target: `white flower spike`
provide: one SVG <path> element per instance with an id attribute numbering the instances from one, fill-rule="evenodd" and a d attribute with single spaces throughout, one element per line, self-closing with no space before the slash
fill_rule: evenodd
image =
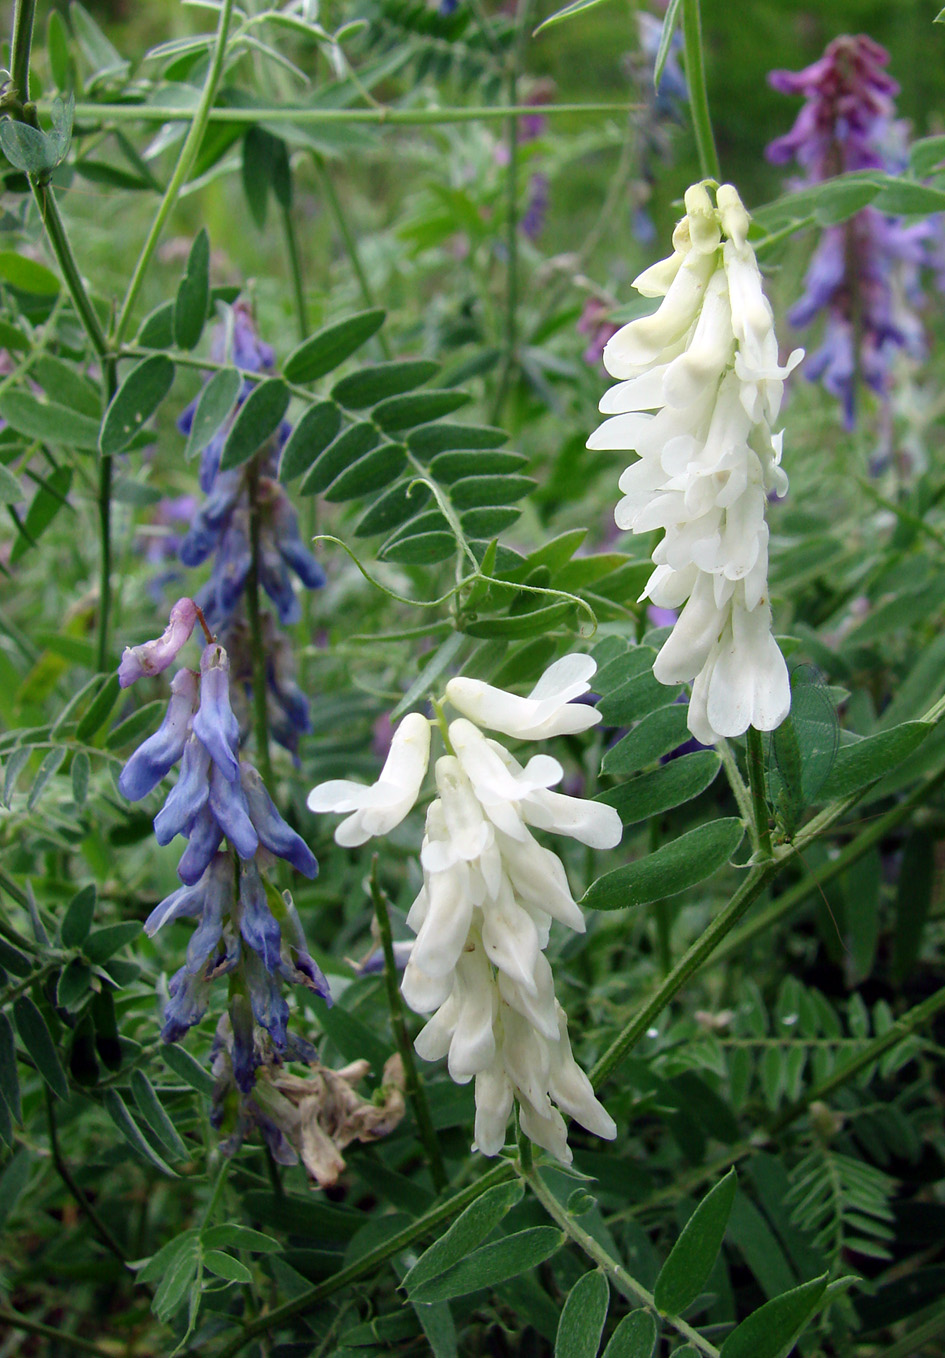
<path id="1" fill-rule="evenodd" d="M 436 761 L 437 796 L 428 809 L 420 859 L 424 881 L 406 920 L 417 936 L 403 976 L 402 991 L 412 1009 L 432 1015 L 415 1042 L 418 1054 L 429 1061 L 447 1057 L 450 1076 L 460 1084 L 475 1079 L 476 1115 L 475 1146 L 489 1156 L 501 1151 L 514 1099 L 518 1100 L 525 1134 L 566 1164 L 572 1160 L 562 1111 L 601 1137 L 613 1138 L 617 1129 L 571 1054 L 565 1013 L 555 997 L 553 976 L 545 954 L 552 918 L 580 933 L 586 928 L 559 857 L 534 840 L 530 827 L 568 836 L 596 849 L 614 848 L 623 833 L 618 813 L 611 807 L 550 791 L 565 775 L 559 761 L 537 753 L 523 766 L 503 746 L 483 734 L 481 726 L 529 740 L 585 730 L 601 720 L 595 707 L 570 701 L 587 693 L 597 665 L 590 657 L 569 654 L 549 667 L 526 699 L 474 679 L 449 680 L 445 698 L 463 715 L 448 724 L 449 752 Z M 429 757 L 430 729 L 427 720 L 415 713 L 400 724 L 379 781 L 370 788 L 341 779 L 318 786 L 308 797 L 311 810 L 353 812 L 336 830 L 336 842 L 350 847 L 395 827 L 416 802 Z"/>
<path id="2" fill-rule="evenodd" d="M 673 233 L 674 255 L 645 271 L 634 284 L 643 295 L 663 298 L 655 314 L 631 322 L 616 333 L 604 349 L 604 365 L 620 383 L 606 393 L 599 408 L 608 417 L 587 442 L 591 449 L 634 450 L 639 457 L 618 480 L 623 496 L 614 513 L 618 526 L 632 532 L 665 531 L 652 557 L 656 567 L 642 597 L 663 608 L 684 607 L 653 668 L 662 683 L 693 682 L 688 721 L 691 732 L 705 744 L 744 733 L 749 726 L 768 731 L 782 723 L 791 706 L 787 667 L 772 635 L 767 586 L 766 496 L 786 493 L 788 480 L 780 466 L 782 435 L 771 431 L 781 405 L 784 379 L 804 356 L 800 348 L 780 367 L 772 316 L 748 234 L 749 218 L 733 186 L 719 186 L 714 207 L 705 184 L 686 191 L 686 214 Z"/>

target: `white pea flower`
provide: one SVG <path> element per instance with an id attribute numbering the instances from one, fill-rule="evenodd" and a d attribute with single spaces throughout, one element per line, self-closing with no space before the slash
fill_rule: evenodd
<path id="1" fill-rule="evenodd" d="M 430 746 L 430 725 L 422 715 L 414 713 L 406 716 L 397 728 L 381 776 L 375 784 L 367 786 L 348 780 L 333 780 L 319 785 L 310 792 L 306 803 L 312 812 L 355 812 L 338 826 L 335 833 L 335 842 L 344 847 L 359 846 L 375 835 L 387 833 L 398 825 L 415 805 L 428 766 Z"/>
<path id="2" fill-rule="evenodd" d="M 570 701 L 587 692 L 597 664 L 587 656 L 569 655 L 549 667 L 526 699 L 476 680 L 450 679 L 445 697 L 462 715 L 448 724 L 448 752 L 435 761 L 436 797 L 428 808 L 420 859 L 424 881 L 406 919 L 416 936 L 402 980 L 403 996 L 415 1011 L 432 1015 L 415 1042 L 418 1054 L 429 1061 L 446 1057 L 451 1077 L 461 1084 L 475 1079 L 475 1146 L 489 1156 L 501 1150 L 514 1099 L 519 1101 L 522 1127 L 528 1136 L 566 1164 L 571 1158 L 563 1112 L 600 1136 L 613 1138 L 617 1129 L 571 1054 L 565 1013 L 556 999 L 552 971 L 545 955 L 553 919 L 580 933 L 586 928 L 582 912 L 574 900 L 561 859 L 534 839 L 532 828 L 562 834 L 598 850 L 616 847 L 623 828 L 614 808 L 551 791 L 565 775 L 560 762 L 547 754 L 535 754 L 524 766 L 479 726 L 527 739 L 583 731 L 601 720 L 596 708 Z M 337 842 L 353 846 L 398 824 L 416 801 L 429 757 L 429 722 L 415 714 L 401 722 L 379 782 L 369 788 L 343 780 L 321 784 L 307 801 L 312 810 L 354 812 L 336 831 Z"/>
<path id="3" fill-rule="evenodd" d="M 764 512 L 769 493 L 785 494 L 788 480 L 780 466 L 782 435 L 771 431 L 781 405 L 784 379 L 804 355 L 799 348 L 780 366 L 772 315 L 754 253 L 747 239 L 749 218 L 733 186 L 720 185 L 715 204 L 702 183 L 686 191 L 686 214 L 673 233 L 674 255 L 647 269 L 634 284 L 643 295 L 663 298 L 655 314 L 627 324 L 610 339 L 603 356 L 608 371 L 621 381 L 604 395 L 600 408 L 608 417 L 587 442 L 590 449 L 633 450 L 639 457 L 619 478 L 622 497 L 614 513 L 618 526 L 634 533 L 665 532 L 652 557 L 656 567 L 642 596 L 662 608 L 683 609 L 653 668 L 657 680 L 667 684 L 693 682 L 688 720 L 691 732 L 705 744 L 744 733 L 749 725 L 768 731 L 783 722 L 791 705 L 787 667 L 772 635 L 767 583 L 768 535 Z"/>

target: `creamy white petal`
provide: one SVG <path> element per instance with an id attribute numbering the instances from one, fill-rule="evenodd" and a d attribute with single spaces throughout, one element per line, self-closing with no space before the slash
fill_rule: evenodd
<path id="1" fill-rule="evenodd" d="M 379 779 L 374 785 L 366 786 L 347 780 L 332 780 L 312 788 L 306 803 L 312 812 L 349 811 L 356 812 L 336 828 L 335 839 L 341 846 L 358 846 L 374 835 L 387 833 L 398 825 L 415 805 L 428 764 L 431 738 L 429 721 L 419 713 L 406 715 L 395 731 L 389 752 Z"/>

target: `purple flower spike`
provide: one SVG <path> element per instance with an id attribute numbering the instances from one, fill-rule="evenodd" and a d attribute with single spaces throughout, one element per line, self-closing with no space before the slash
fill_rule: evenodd
<path id="1" fill-rule="evenodd" d="M 210 755 L 195 735 L 191 734 L 184 748 L 178 781 L 168 796 L 163 807 L 154 820 L 155 837 L 161 846 L 168 844 L 179 834 L 187 834 L 196 817 L 207 802 L 209 791 L 209 781 Z"/>
<path id="2" fill-rule="evenodd" d="M 204 806 L 195 819 L 191 827 L 188 844 L 178 864 L 178 874 L 183 882 L 194 885 L 201 877 L 222 843 L 223 833 L 208 806 Z"/>
<path id="3" fill-rule="evenodd" d="M 287 953 L 288 961 L 284 959 L 280 969 L 283 976 L 288 981 L 305 985 L 323 998 L 330 1008 L 333 1002 L 327 979 L 309 952 L 299 916 L 289 893 L 285 891 L 283 898 L 285 912 Z"/>
<path id="4" fill-rule="evenodd" d="M 270 547 L 264 547 L 261 555 L 260 568 L 260 582 L 266 593 L 275 605 L 281 623 L 286 626 L 293 625 L 301 619 L 301 607 L 295 595 L 282 555 Z"/>
<path id="5" fill-rule="evenodd" d="M 233 1038 L 232 1063 L 234 1078 L 238 1088 L 244 1093 L 250 1093 L 254 1087 L 257 1062 L 254 1037 L 253 1012 L 247 995 L 237 993 L 232 998 L 229 1009 Z"/>
<path id="6" fill-rule="evenodd" d="M 255 865 L 251 862 L 242 866 L 240 882 L 240 931 L 248 947 L 256 953 L 269 973 L 274 974 L 280 962 L 281 952 L 281 930 L 268 905 L 264 886 Z"/>
<path id="7" fill-rule="evenodd" d="M 200 1021 L 207 1009 L 209 997 L 209 982 L 202 977 L 191 973 L 185 964 L 171 979 L 169 986 L 170 1000 L 164 1012 L 165 1023 L 160 1035 L 164 1042 L 171 1043 L 180 1040 L 190 1028 Z"/>
<path id="8" fill-rule="evenodd" d="M 270 974 L 254 952 L 248 952 L 246 959 L 246 974 L 253 1014 L 257 1022 L 268 1031 L 277 1050 L 284 1051 L 287 1039 L 288 1005 L 281 992 L 278 980 Z"/>
<path id="9" fill-rule="evenodd" d="M 214 763 L 232 783 L 239 779 L 239 762 L 237 756 L 239 741 L 239 726 L 230 704 L 229 693 L 229 661 L 226 651 L 214 642 L 205 647 L 201 660 L 200 704 L 193 721 L 193 730 L 210 755 Z"/>
<path id="10" fill-rule="evenodd" d="M 262 844 L 274 854 L 286 860 L 299 872 L 310 879 L 316 877 L 318 870 L 317 861 L 300 836 L 287 825 L 272 801 L 259 773 L 251 764 L 243 761 L 241 765 L 241 781 L 250 818 Z"/>
<path id="11" fill-rule="evenodd" d="M 123 689 L 144 676 L 154 676 L 168 668 L 191 635 L 197 620 L 196 604 L 189 598 L 181 598 L 171 609 L 169 623 L 161 637 L 138 646 L 125 648 L 118 671 L 119 684 Z"/>
<path id="12" fill-rule="evenodd" d="M 160 728 L 134 752 L 118 779 L 119 790 L 130 802 L 139 801 L 156 787 L 182 755 L 197 702 L 198 682 L 195 672 L 186 669 L 178 672 L 171 683 L 171 696 L 166 714 Z"/>
<path id="13" fill-rule="evenodd" d="M 214 765 L 210 774 L 209 808 L 218 825 L 225 835 L 231 848 L 243 859 L 252 859 L 259 845 L 258 834 L 249 815 L 245 796 L 239 782 L 233 783 L 223 774 L 218 765 Z"/>

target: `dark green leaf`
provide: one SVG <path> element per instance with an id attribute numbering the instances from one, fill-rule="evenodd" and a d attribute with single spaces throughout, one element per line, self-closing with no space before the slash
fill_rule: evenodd
<path id="1" fill-rule="evenodd" d="M 325 490 L 324 497 L 328 502 L 341 502 L 377 491 L 389 485 L 400 475 L 406 464 L 406 452 L 402 445 L 395 443 L 386 443 L 364 455 L 344 470 Z"/>
<path id="2" fill-rule="evenodd" d="M 568 600 L 534 609 L 530 612 L 467 622 L 462 629 L 470 636 L 489 638 L 498 637 L 510 639 L 545 634 L 565 617 L 573 607 Z"/>
<path id="3" fill-rule="evenodd" d="M 571 0 L 571 2 L 542 22 L 534 31 L 533 36 L 553 25 L 561 22 L 587 9 L 593 8 L 605 2 L 605 0 Z"/>
<path id="4" fill-rule="evenodd" d="M 91 739 L 104 725 L 120 696 L 121 692 L 117 674 L 110 674 L 104 681 L 96 696 L 77 726 L 76 736 L 79 741 L 85 742 Z"/>
<path id="5" fill-rule="evenodd" d="M 520 1181 L 513 1181 L 488 1190 L 468 1206 L 443 1235 L 424 1252 L 404 1278 L 403 1284 L 411 1294 L 425 1283 L 439 1276 L 467 1257 L 495 1228 L 505 1216 L 523 1197 L 523 1188 Z"/>
<path id="6" fill-rule="evenodd" d="M 34 1002 L 27 995 L 21 995 L 13 1003 L 13 1019 L 24 1047 L 49 1088 L 58 1097 L 66 1101 L 69 1095 L 68 1084 L 54 1043 L 42 1014 Z"/>
<path id="7" fill-rule="evenodd" d="M 33 969 L 33 964 L 28 956 L 0 937 L 0 966 L 14 975 L 20 977 L 28 976 Z"/>
<path id="8" fill-rule="evenodd" d="M 363 1214 L 349 1209 L 340 1208 L 321 1200 L 287 1193 L 280 1196 L 253 1190 L 244 1194 L 244 1209 L 250 1217 L 264 1224 L 272 1225 L 305 1239 L 319 1242 L 330 1241 L 337 1247 L 338 1242 L 349 1240 L 363 1226 Z"/>
<path id="9" fill-rule="evenodd" d="M 448 451 L 467 451 L 495 449 L 508 441 L 508 436 L 503 430 L 488 426 L 469 426 L 446 422 L 414 429 L 408 436 L 407 442 L 411 452 L 425 460 Z"/>
<path id="10" fill-rule="evenodd" d="M 470 477 L 514 474 L 527 464 L 527 458 L 522 454 L 501 450 L 449 451 L 436 455 L 430 463 L 430 472 L 434 479 L 445 485 Z"/>
<path id="11" fill-rule="evenodd" d="M 631 825 L 650 816 L 660 814 L 697 796 L 713 782 L 721 765 L 720 756 L 713 750 L 703 750 L 679 758 L 650 772 L 641 774 L 630 781 L 598 795 L 596 799 L 616 808 L 624 825 Z"/>
<path id="12" fill-rule="evenodd" d="M 628 866 L 614 870 L 602 876 L 586 892 L 581 903 L 587 908 L 612 910 L 639 905 L 670 897 L 711 876 L 734 854 L 745 832 L 741 820 L 728 818 L 697 827 Z"/>
<path id="13" fill-rule="evenodd" d="M 202 1242 L 206 1248 L 233 1248 L 244 1249 L 251 1252 L 278 1253 L 282 1248 L 278 1240 L 273 1237 L 246 1226 L 233 1223 L 226 1223 L 206 1230 L 202 1233 Z"/>
<path id="14" fill-rule="evenodd" d="M 22 1122 L 22 1113 L 16 1061 L 14 1032 L 10 1022 L 5 1013 L 0 1010 L 0 1097 L 5 1103 L 14 1121 L 18 1123 Z"/>
<path id="15" fill-rule="evenodd" d="M 99 966 L 140 935 L 142 926 L 139 921 L 131 920 L 105 926 L 89 934 L 83 946 L 83 951 L 88 960 Z"/>
<path id="16" fill-rule="evenodd" d="M 682 704 L 672 704 L 649 713 L 632 731 L 608 750 L 603 758 L 602 771 L 613 776 L 634 772 L 675 749 L 688 740 L 687 707 Z"/>
<path id="17" fill-rule="evenodd" d="M 372 414 L 374 421 L 386 432 L 408 429 L 437 419 L 459 408 L 471 399 L 468 393 L 455 391 L 431 391 L 391 397 L 374 407 Z"/>
<path id="18" fill-rule="evenodd" d="M 539 1226 L 520 1231 L 477 1249 L 445 1272 L 411 1289 L 411 1300 L 418 1302 L 441 1301 L 489 1287 L 532 1270 L 558 1250 L 565 1240 L 564 1234 L 555 1227 Z"/>
<path id="19" fill-rule="evenodd" d="M 0 1231 L 4 1228 L 6 1221 L 26 1186 L 29 1176 L 31 1151 L 27 1148 L 22 1146 L 8 1162 L 0 1174 Z"/>
<path id="20" fill-rule="evenodd" d="M 386 362 L 363 368 L 344 377 L 332 388 L 331 397 L 345 408 L 356 409 L 372 406 L 385 399 L 411 391 L 429 381 L 439 370 L 440 364 L 433 360 L 416 359 Z"/>
<path id="21" fill-rule="evenodd" d="M 277 378 L 263 380 L 254 387 L 240 409 L 227 436 L 221 456 L 220 469 L 225 471 L 242 465 L 276 434 L 288 407 L 290 394 L 285 382 Z"/>
<path id="22" fill-rule="evenodd" d="M 79 891 L 69 903 L 61 925 L 61 939 L 64 946 L 68 948 L 77 947 L 86 939 L 93 922 L 97 895 L 95 883 L 91 883 Z"/>
<path id="23" fill-rule="evenodd" d="M 679 690 L 679 686 L 665 686 L 658 681 L 649 669 L 644 670 L 604 695 L 597 709 L 601 712 L 603 725 L 623 726 L 638 720 L 650 712 L 667 705 Z"/>
<path id="24" fill-rule="evenodd" d="M 145 1074 L 139 1070 L 134 1070 L 131 1075 L 130 1083 L 133 1096 L 142 1118 L 157 1138 L 171 1155 L 187 1159 L 190 1152 L 179 1135 L 161 1103 L 157 1093 Z"/>
<path id="25" fill-rule="evenodd" d="M 194 348 L 200 339 L 206 318 L 210 292 L 209 272 L 210 266 L 210 244 L 207 230 L 203 226 L 196 236 L 191 247 L 185 272 L 177 291 L 174 313 L 174 334 L 175 342 L 179 348 L 188 351 Z"/>
<path id="26" fill-rule="evenodd" d="M 824 801 L 848 796 L 859 791 L 900 763 L 920 745 L 931 729 L 925 722 L 907 722 L 840 748 L 831 772 L 821 789 L 820 795 Z"/>
<path id="27" fill-rule="evenodd" d="M 8 389 L 0 397 L 0 415 L 12 428 L 32 439 L 54 444 L 63 444 L 85 451 L 95 451 L 98 446 L 99 422 L 68 407 L 22 390 Z"/>
<path id="28" fill-rule="evenodd" d="M 57 747 L 47 751 L 28 794 L 26 808 L 28 812 L 34 810 L 51 779 L 58 770 L 65 758 L 67 752 L 64 747 Z"/>
<path id="29" fill-rule="evenodd" d="M 84 961 L 74 957 L 59 975 L 56 991 L 56 1001 L 59 1006 L 66 1009 L 77 1008 L 84 1003 L 91 989 L 93 974 L 91 967 Z"/>
<path id="30" fill-rule="evenodd" d="M 165 1063 L 173 1073 L 203 1096 L 208 1097 L 213 1094 L 214 1082 L 210 1072 L 183 1048 L 174 1044 L 167 1044 L 162 1047 L 161 1054 Z"/>
<path id="31" fill-rule="evenodd" d="M 609 1306 L 609 1287 L 606 1277 L 598 1269 L 583 1275 L 573 1286 L 564 1304 L 557 1333 L 554 1352 L 555 1358 L 596 1358 Z"/>
<path id="32" fill-rule="evenodd" d="M 187 1239 L 183 1249 L 176 1253 L 159 1276 L 160 1281 L 152 1302 L 152 1309 L 156 1317 L 165 1324 L 169 1324 L 183 1304 L 189 1291 L 193 1295 L 194 1286 L 199 1284 L 201 1272 L 199 1239 Z"/>
<path id="33" fill-rule="evenodd" d="M 384 544 L 377 554 L 382 559 L 408 565 L 426 565 L 445 560 L 452 555 L 456 547 L 456 540 L 449 531 L 429 531 L 423 533 L 401 536 L 389 545 Z"/>
<path id="34" fill-rule="evenodd" d="M 654 1289 L 654 1303 L 663 1314 L 681 1315 L 701 1292 L 711 1272 L 722 1243 L 737 1188 L 737 1176 L 733 1167 L 709 1192 L 693 1213 L 673 1247 L 659 1274 Z"/>
<path id="35" fill-rule="evenodd" d="M 185 448 L 185 458 L 189 460 L 203 450 L 222 427 L 235 408 L 243 381 L 236 369 L 224 369 L 214 373 L 201 391 L 194 412 L 191 427 Z"/>
<path id="36" fill-rule="evenodd" d="M 290 354 L 284 365 L 283 371 L 287 380 L 294 383 L 307 383 L 323 376 L 334 369 L 373 336 L 383 323 L 386 313 L 378 308 L 359 313 L 328 326 L 306 340 Z"/>
<path id="37" fill-rule="evenodd" d="M 10 554 L 10 563 L 15 564 L 40 537 L 67 502 L 66 497 L 71 487 L 73 475 L 72 468 L 62 465 L 53 470 L 37 491 L 27 511 L 23 524 L 23 531 L 14 541 Z"/>
<path id="38" fill-rule="evenodd" d="M 74 802 L 79 806 L 83 806 L 87 798 L 90 773 L 90 761 L 88 755 L 83 751 L 79 751 L 74 754 L 71 771 Z"/>
<path id="39" fill-rule="evenodd" d="M 231 1282 L 236 1282 L 242 1284 L 251 1284 L 253 1280 L 253 1274 L 246 1265 L 232 1256 L 217 1250 L 211 1250 L 203 1255 L 203 1263 L 214 1274 Z"/>
<path id="40" fill-rule="evenodd" d="M 55 296 L 61 287 L 57 276 L 45 266 L 38 262 L 11 250 L 0 250 L 0 279 L 20 291 L 38 296 Z"/>
<path id="41" fill-rule="evenodd" d="M 890 177 L 883 185 L 874 201 L 877 210 L 893 215 L 928 215 L 941 212 L 945 207 L 945 190 L 906 179 Z"/>
<path id="42" fill-rule="evenodd" d="M 128 64 L 121 56 L 89 13 L 78 0 L 71 0 L 69 7 L 69 16 L 74 33 L 84 55 L 92 67 L 94 78 L 100 78 L 105 75 L 115 75 L 127 69 Z"/>
<path id="43" fill-rule="evenodd" d="M 123 1099 L 115 1088 L 106 1088 L 103 1100 L 105 1109 L 124 1138 L 133 1149 L 162 1173 L 176 1178 L 175 1172 L 153 1149 L 145 1138 L 137 1124 L 132 1117 Z"/>
<path id="44" fill-rule="evenodd" d="M 518 475 L 476 475 L 462 478 L 452 485 L 450 495 L 453 504 L 459 511 L 479 506 L 508 505 L 528 494 L 536 485 L 534 478 Z"/>
<path id="45" fill-rule="evenodd" d="M 299 494 L 306 495 L 324 492 L 341 473 L 365 454 L 377 446 L 381 437 L 375 427 L 369 422 L 364 421 L 352 425 L 346 429 L 318 455 L 301 484 Z"/>
<path id="46" fill-rule="evenodd" d="M 460 523 L 466 537 L 486 541 L 496 536 L 520 517 L 521 511 L 517 506 L 497 506 L 495 507 L 474 509 L 463 512 L 460 517 Z"/>
<path id="47" fill-rule="evenodd" d="M 365 514 L 354 529 L 354 536 L 369 536 L 388 531 L 405 522 L 425 506 L 431 493 L 428 487 L 422 484 L 405 481 L 383 493 Z"/>
<path id="48" fill-rule="evenodd" d="M 341 426 L 341 412 L 334 402 L 326 400 L 315 403 L 309 407 L 294 428 L 282 452 L 279 468 L 279 478 L 285 484 L 306 471 L 335 438 Z"/>
<path id="49" fill-rule="evenodd" d="M 196 1229 L 190 1229 L 175 1237 L 153 1255 L 139 1271 L 137 1280 L 142 1283 L 150 1283 L 159 1281 L 172 1271 L 176 1262 L 181 1256 L 190 1255 L 196 1258 L 200 1248 L 200 1232 Z"/>
<path id="50" fill-rule="evenodd" d="M 105 747 L 110 750 L 119 749 L 138 740 L 157 728 L 167 708 L 167 701 L 159 699 L 146 704 L 117 725 L 108 734 L 105 741 Z"/>
<path id="51" fill-rule="evenodd" d="M 769 1301 L 753 1313 L 728 1335 L 721 1347 L 720 1358 L 786 1358 L 793 1347 L 795 1339 L 819 1307 L 827 1286 L 826 1274 Z"/>
<path id="52" fill-rule="evenodd" d="M 245 198 L 256 226 L 261 230 L 265 225 L 268 207 L 268 199 L 271 182 L 271 159 L 275 138 L 262 128 L 254 125 L 247 130 L 243 138 L 242 161 L 242 184 Z"/>
<path id="53" fill-rule="evenodd" d="M 169 393 L 174 380 L 175 368 L 170 358 L 164 354 L 154 354 L 138 362 L 124 380 L 110 403 L 103 419 L 99 447 L 104 456 L 114 455 L 123 451 Z"/>

